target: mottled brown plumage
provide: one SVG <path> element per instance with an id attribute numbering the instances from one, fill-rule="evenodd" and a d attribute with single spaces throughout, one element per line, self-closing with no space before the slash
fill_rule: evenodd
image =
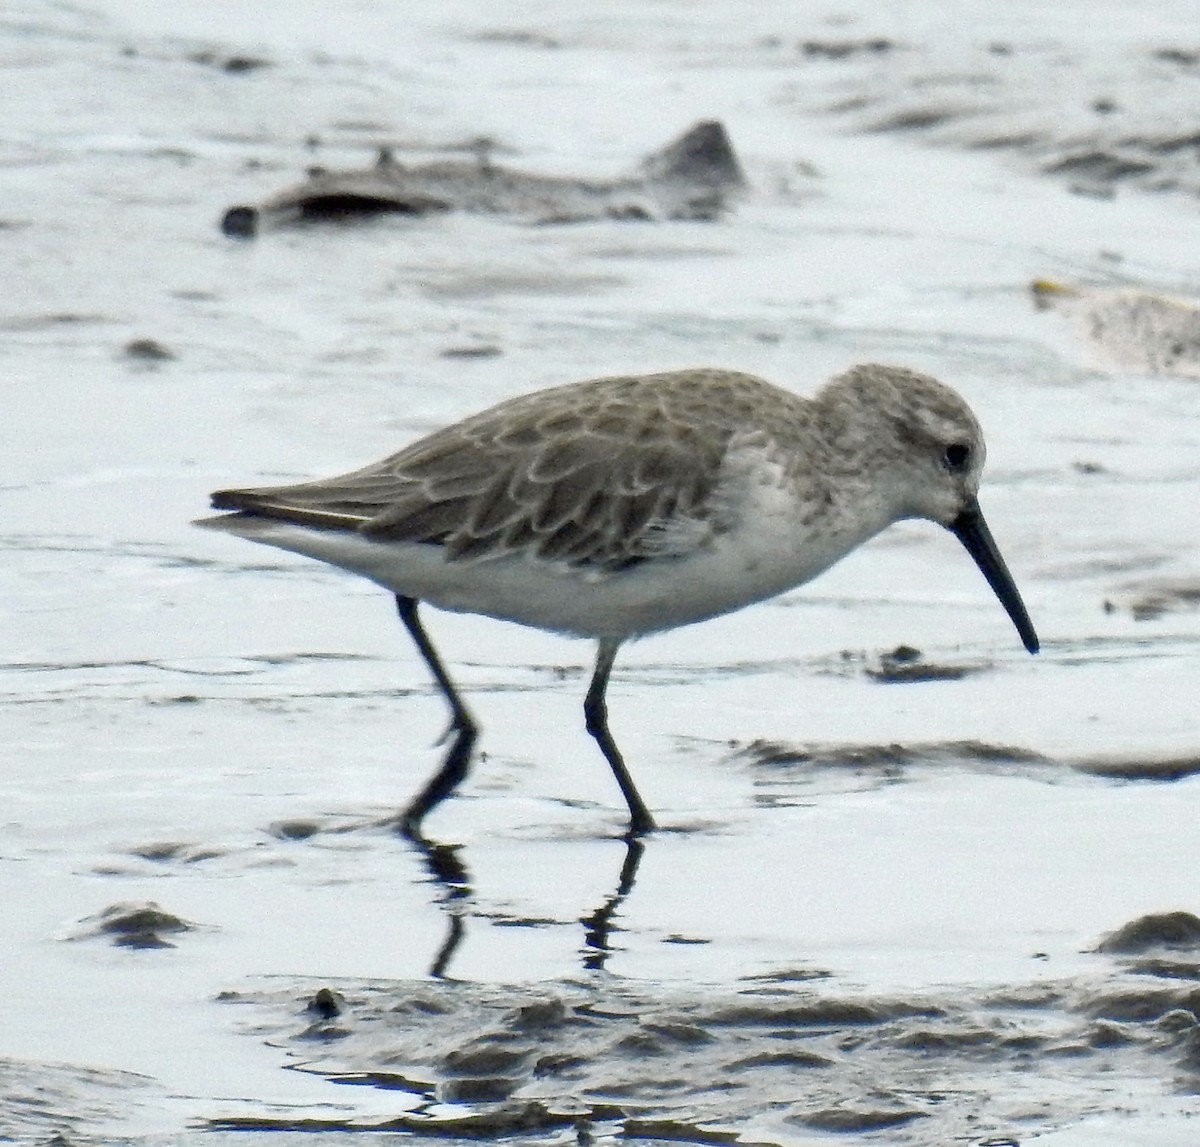
<path id="1" fill-rule="evenodd" d="M 371 466 L 335 478 L 286 486 L 220 491 L 212 496 L 216 509 L 241 510 L 320 528 L 355 529 L 374 540 L 432 543 L 443 546 L 448 560 L 481 559 L 522 551 L 548 561 L 615 569 L 664 551 L 663 525 L 680 518 L 717 528 L 710 501 L 726 448 L 740 424 L 753 417 L 762 400 L 763 381 L 736 372 L 711 370 L 603 379 L 559 387 L 511 400 L 438 432 Z M 797 401 L 794 396 L 778 390 L 779 399 Z"/>

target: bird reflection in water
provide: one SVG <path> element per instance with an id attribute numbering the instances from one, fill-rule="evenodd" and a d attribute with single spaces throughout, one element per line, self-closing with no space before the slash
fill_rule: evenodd
<path id="1" fill-rule="evenodd" d="M 447 933 L 430 966 L 429 975 L 436 979 L 453 979 L 447 971 L 466 934 L 466 920 L 470 916 L 473 893 L 469 872 L 460 854 L 463 845 L 435 842 L 421 835 L 404 835 L 418 852 L 431 881 L 438 889 L 437 902 L 447 918 Z M 617 923 L 621 906 L 634 887 L 639 864 L 644 852 L 644 843 L 632 833 L 621 838 L 625 850 L 616 887 L 595 910 L 579 918 L 584 934 L 580 954 L 584 971 L 598 971 L 603 969 L 612 951 L 612 934 L 620 929 Z"/>
<path id="2" fill-rule="evenodd" d="M 614 921 L 624 900 L 632 890 L 645 845 L 637 835 L 629 834 L 624 839 L 626 850 L 616 889 L 594 912 L 579 919 L 584 928 L 584 944 L 581 952 L 585 971 L 602 971 L 611 952 L 610 937 L 615 928 Z"/>

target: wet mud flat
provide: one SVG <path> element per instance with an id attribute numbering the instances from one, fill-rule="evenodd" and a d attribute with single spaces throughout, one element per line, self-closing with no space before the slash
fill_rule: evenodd
<path id="1" fill-rule="evenodd" d="M 162 1092 L 151 1076 L 111 1069 L 38 1061 L 25 1061 L 0 1057 L 0 1139 L 6 1142 L 34 1143 L 86 1141 L 95 1143 L 104 1133 L 98 1129 L 127 1124 L 130 1110 L 144 1103 L 161 1102 Z"/>
<path id="2" fill-rule="evenodd" d="M 833 1134 L 869 1143 L 1018 1145 L 1094 1118 L 1134 1119 L 1134 1111 L 1188 1111 L 1200 1086 L 1200 918 L 1181 910 L 1142 916 L 1095 938 L 1079 956 L 1087 971 L 1064 977 L 1049 974 L 987 987 L 939 987 L 936 955 L 921 986 L 880 992 L 854 985 L 852 974 L 802 958 L 770 970 L 704 984 L 657 981 L 620 974 L 638 926 L 638 862 L 655 863 L 652 841 L 628 847 L 614 891 L 578 921 L 493 902 L 477 886 L 487 882 L 487 850 L 425 842 L 426 894 L 434 894 L 446 931 L 428 975 L 410 979 L 274 976 L 229 984 L 205 1003 L 215 1019 L 239 1039 L 262 1044 L 285 1070 L 330 1084 L 346 1098 L 288 1106 L 243 1096 L 194 1104 L 190 1123 L 210 1135 L 252 1135 L 267 1142 L 391 1132 L 450 1142 L 651 1142 L 809 1144 Z M 827 807 L 834 794 L 920 780 L 948 769 L 1021 776 L 1055 787 L 1093 771 L 1093 762 L 1066 763 L 1009 746 L 979 744 L 794 746 L 758 742 L 734 750 L 730 762 L 745 762 L 760 800 L 778 815 L 795 803 Z M 273 850 L 234 855 L 199 842 L 147 841 L 131 849 L 123 871 L 152 868 L 166 876 L 215 863 L 228 872 L 275 866 L 290 848 L 295 862 L 310 868 L 329 847 L 380 848 L 387 828 L 356 817 L 272 824 Z M 583 970 L 570 977 L 508 983 L 459 974 L 457 950 L 468 933 L 477 948 L 483 924 L 530 935 L 575 931 Z M 79 1071 L 48 1067 L 58 1101 L 26 1114 L 30 1127 L 72 1126 L 80 1142 L 93 1142 L 110 1104 L 161 1104 L 161 1084 L 116 1073 Z M 156 961 L 190 949 L 219 928 L 182 919 L 158 903 L 110 904 L 63 938 L 75 944 L 140 950 Z M 1095 770 L 1109 789 L 1173 780 L 1158 763 Z M 661 939 L 684 954 L 698 953 L 716 937 L 677 933 Z M 721 825 L 669 829 L 694 850 Z M 13 1065 L 12 1095 L 38 1064 Z M 1031 946 L 1024 955 L 1033 968 L 1050 958 Z M 848 899 L 847 914 L 870 910 Z"/>
<path id="3" fill-rule="evenodd" d="M 14 193 L 0 220 L 12 280 L 0 340 L 11 412 L 3 503 L 0 892 L 7 909 L 0 967 L 9 1008 L 0 1032 L 0 1136 L 33 1145 L 362 1141 L 364 1130 L 476 1142 L 974 1143 L 1144 1144 L 1160 1120 L 1187 1147 L 1196 1121 L 1196 960 L 1192 932 L 1160 926 L 1117 942 L 1116 925 L 1197 904 L 1195 666 L 1200 650 L 1197 497 L 1193 320 L 1175 308 L 1098 296 L 1106 331 L 1145 327 L 1182 342 L 1095 370 L 1053 339 L 1075 316 L 1033 314 L 1029 283 L 1144 280 L 1151 297 L 1186 295 L 1194 277 L 1194 62 L 1165 19 L 1134 44 L 1125 7 L 969 13 L 953 36 L 943 8 L 832 10 L 569 6 L 498 25 L 495 11 L 416 3 L 377 35 L 378 6 L 347 12 L 312 45 L 284 7 L 254 26 L 207 0 L 180 9 L 21 3 L 1 19 Z M 610 782 L 578 724 L 585 651 L 474 619 L 436 618 L 485 729 L 471 784 L 432 828 L 451 843 L 415 853 L 386 824 L 435 765 L 444 715 L 418 663 L 401 650 L 390 601 L 330 573 L 220 547 L 187 527 L 221 483 L 307 477 L 388 449 L 510 394 L 589 375 L 710 363 L 750 370 L 802 391 L 864 358 L 929 369 L 968 392 L 988 430 L 987 509 L 1047 644 L 1028 665 L 975 580 L 926 533 L 899 530 L 798 596 L 632 649 L 614 680 L 613 719 L 667 829 L 631 864 Z M 234 243 L 215 226 L 223 207 L 287 185 L 310 159 L 371 181 L 374 149 L 397 139 L 400 166 L 447 162 L 461 203 L 498 167 L 544 181 L 501 183 L 500 213 L 436 209 Z M 747 190 L 675 220 L 646 196 L 661 168 L 633 167 L 688 122 L 720 120 L 734 143 Z M 501 142 L 460 163 L 437 149 L 482 134 Z M 521 215 L 548 180 L 559 204 Z M 1126 31 L 1095 37 L 1096 11 Z"/>
<path id="4" fill-rule="evenodd" d="M 770 49 L 791 58 L 806 77 L 795 91 L 807 104 L 816 94 L 824 109 L 861 132 L 905 134 L 933 145 L 961 147 L 1009 156 L 1027 171 L 1056 178 L 1076 194 L 1104 199 L 1130 189 L 1193 197 L 1200 189 L 1195 154 L 1200 142 L 1200 119 L 1188 94 L 1200 72 L 1200 50 L 1165 21 L 1162 25 L 1139 28 L 1139 36 L 1084 39 L 1060 36 L 1052 24 L 1021 30 L 982 25 L 929 29 L 924 36 L 871 34 L 861 27 L 852 36 L 772 41 Z M 885 18 L 875 22 L 876 28 L 892 24 Z"/>
<path id="5" fill-rule="evenodd" d="M 929 992 L 881 997 L 840 992 L 820 969 L 792 969 L 709 990 L 680 991 L 604 976 L 515 988 L 448 981 L 291 983 L 232 991 L 222 997 L 240 1030 L 285 1050 L 288 1067 L 347 1086 L 395 1092 L 397 1115 L 378 1121 L 249 1114 L 212 1119 L 210 1128 L 255 1131 L 402 1131 L 451 1142 L 517 1136 L 526 1141 L 626 1139 L 702 1143 L 788 1143 L 821 1133 L 871 1134 L 870 1142 L 1015 1144 L 1092 1115 L 1116 1111 L 1149 1095 L 1188 1097 L 1200 1089 L 1200 920 L 1183 913 L 1135 920 L 1100 943 L 1095 976 L 1070 982 L 1046 981 L 987 991 Z"/>

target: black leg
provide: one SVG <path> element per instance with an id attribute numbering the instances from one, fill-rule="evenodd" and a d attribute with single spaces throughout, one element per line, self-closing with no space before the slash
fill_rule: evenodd
<path id="1" fill-rule="evenodd" d="M 596 741 L 609 764 L 625 798 L 630 812 L 630 835 L 635 836 L 655 829 L 656 825 L 648 809 L 640 797 L 608 728 L 605 693 L 619 643 L 601 640 L 599 644 L 594 672 L 584 703 L 586 729 Z"/>
<path id="2" fill-rule="evenodd" d="M 468 773 L 471 753 L 478 731 L 476 724 L 441 662 L 418 617 L 418 600 L 398 595 L 396 599 L 399 616 L 448 703 L 451 711 L 451 721 L 446 736 L 451 739 L 449 748 L 440 768 L 401 816 L 401 830 L 409 837 L 421 839 L 419 828 L 423 816 L 452 792 Z"/>

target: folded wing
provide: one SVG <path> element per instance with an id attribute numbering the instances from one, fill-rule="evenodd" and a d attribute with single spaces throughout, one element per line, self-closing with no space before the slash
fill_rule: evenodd
<path id="1" fill-rule="evenodd" d="M 404 541 L 445 546 L 448 560 L 481 560 L 515 554 L 601 570 L 624 567 L 648 557 L 696 548 L 712 535 L 711 495 L 727 440 L 667 419 L 660 410 L 640 403 L 613 401 L 591 409 L 568 408 L 551 413 L 519 402 L 503 406 L 437 433 L 374 465 L 331 479 L 286 486 L 220 491 L 213 495 L 213 507 L 280 519 L 317 529 L 356 531 L 379 542 Z"/>

